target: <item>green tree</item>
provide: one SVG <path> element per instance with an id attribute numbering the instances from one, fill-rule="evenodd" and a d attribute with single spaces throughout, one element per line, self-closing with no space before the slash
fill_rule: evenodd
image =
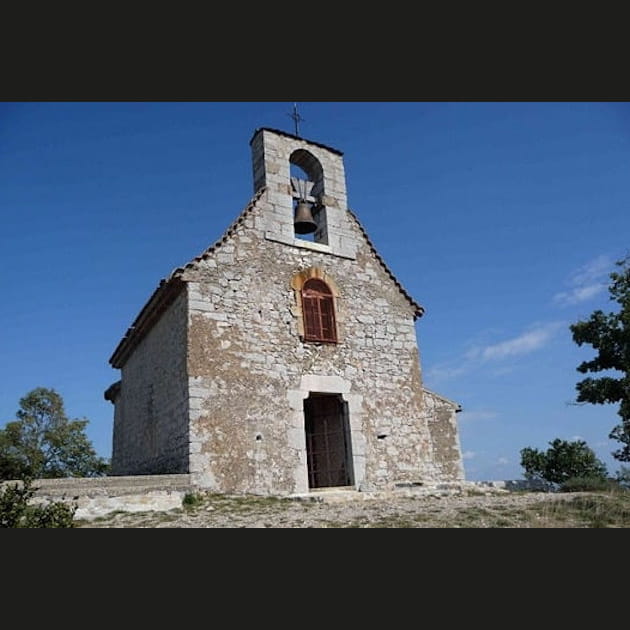
<path id="1" fill-rule="evenodd" d="M 545 452 L 529 447 L 524 448 L 520 451 L 521 459 L 521 465 L 524 469 L 526 479 L 541 480 L 551 484 L 560 485 L 572 478 L 588 478 L 605 480 L 607 476 L 607 470 L 605 464 L 598 459 L 593 450 L 588 447 L 585 441 L 579 440 L 571 442 L 557 438 L 550 443 L 550 448 Z"/>
<path id="2" fill-rule="evenodd" d="M 611 454 L 619 461 L 630 461 L 630 255 L 623 259 L 617 262 L 619 270 L 610 274 L 611 282 L 609 286 L 610 300 L 618 303 L 620 311 L 605 313 L 601 310 L 594 311 L 588 320 L 578 322 L 570 326 L 574 342 L 581 346 L 588 343 L 597 351 L 597 355 L 593 360 L 583 362 L 576 368 L 580 373 L 612 371 L 612 375 L 607 375 L 596 378 L 588 377 L 577 383 L 576 388 L 578 392 L 577 402 L 597 404 L 619 403 L 618 414 L 621 418 L 621 423 L 615 426 L 610 433 L 609 437 L 622 443 L 622 447 Z"/>
<path id="3" fill-rule="evenodd" d="M 108 461 L 98 457 L 85 432 L 85 428 L 88 423 L 87 419 L 67 419 L 62 398 L 55 390 L 39 387 L 30 392 L 20 400 L 20 408 L 17 413 L 17 420 L 7 423 L 4 429 L 0 430 L 0 479 L 50 478 L 57 477 L 88 477 L 105 475 L 108 469 Z"/>

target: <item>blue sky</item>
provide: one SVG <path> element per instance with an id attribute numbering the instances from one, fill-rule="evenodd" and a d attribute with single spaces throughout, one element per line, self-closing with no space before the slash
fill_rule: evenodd
<path id="1" fill-rule="evenodd" d="M 551 439 L 585 439 L 613 473 L 620 465 L 609 454 L 618 445 L 606 437 L 618 420 L 615 406 L 574 406 L 577 364 L 592 357 L 592 348 L 573 344 L 568 326 L 598 308 L 612 310 L 605 287 L 616 260 L 630 251 L 630 103 L 614 102 L 300 102 L 301 136 L 344 151 L 350 209 L 356 213 L 378 250 L 407 291 L 427 309 L 417 326 L 425 386 L 463 404 L 458 418 L 467 479 L 521 479 L 519 449 L 529 446 L 546 449 Z M 69 416 L 89 418 L 88 435 L 101 456 L 111 455 L 113 408 L 102 392 L 120 376 L 107 362 L 116 345 L 160 280 L 215 241 L 251 198 L 253 182 L 249 141 L 255 129 L 264 126 L 293 131 L 290 102 L 0 102 L 0 270 L 3 292 L 0 311 L 0 425 L 15 418 L 20 398 L 36 386 L 53 387 L 63 396 Z"/>

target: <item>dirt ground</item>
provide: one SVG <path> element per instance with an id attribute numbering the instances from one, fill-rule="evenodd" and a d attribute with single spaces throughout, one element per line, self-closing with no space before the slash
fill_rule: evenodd
<path id="1" fill-rule="evenodd" d="M 136 528 L 389 528 L 554 528 L 626 527 L 630 526 L 630 501 L 626 495 L 621 497 L 591 493 L 574 493 L 568 494 L 533 492 L 488 493 L 435 496 L 401 496 L 393 494 L 374 496 L 358 493 L 294 499 L 246 496 L 204 495 L 187 495 L 181 508 L 165 512 L 115 513 L 89 521 L 77 521 L 77 527 Z"/>

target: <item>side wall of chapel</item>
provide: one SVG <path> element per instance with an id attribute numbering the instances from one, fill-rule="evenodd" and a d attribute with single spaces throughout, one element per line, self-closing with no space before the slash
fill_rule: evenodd
<path id="1" fill-rule="evenodd" d="M 188 382 L 186 371 L 187 325 L 187 294 L 184 288 L 146 335 L 142 338 L 122 369 L 120 392 L 117 397 L 115 407 L 112 460 L 112 475 L 134 475 L 188 472 L 189 463 Z"/>

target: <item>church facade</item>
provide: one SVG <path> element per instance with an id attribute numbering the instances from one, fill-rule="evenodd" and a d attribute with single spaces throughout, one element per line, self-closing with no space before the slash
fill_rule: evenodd
<path id="1" fill-rule="evenodd" d="M 415 323 L 424 310 L 403 288 L 378 253 L 354 213 L 347 208 L 346 185 L 342 152 L 276 129 L 258 128 L 251 140 L 254 182 L 254 196 L 219 241 L 161 282 L 114 351 L 109 363 L 122 375 L 104 394 L 114 405 L 112 475 L 189 473 L 196 486 L 220 492 L 282 495 L 338 486 L 367 491 L 464 480 L 457 422 L 458 404 L 423 388 Z M 291 177 L 291 164 L 307 177 Z"/>

